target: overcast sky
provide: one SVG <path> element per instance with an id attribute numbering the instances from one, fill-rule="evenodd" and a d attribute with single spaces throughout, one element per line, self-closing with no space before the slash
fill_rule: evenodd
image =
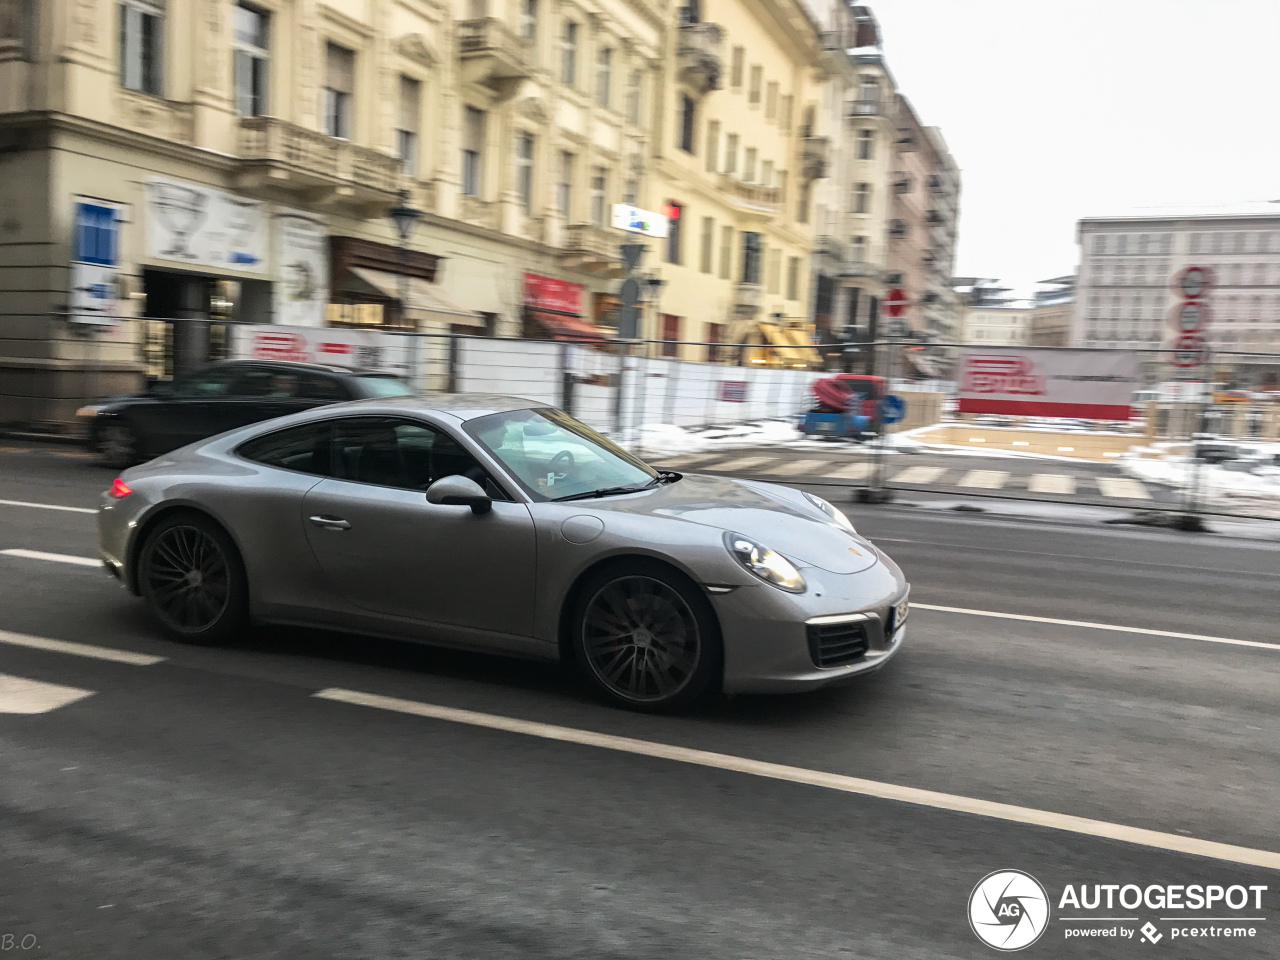
<path id="1" fill-rule="evenodd" d="M 941 127 L 963 175 L 956 275 L 1001 277 L 1027 292 L 1035 281 L 1073 272 L 1078 260 L 1073 228 L 1078 217 L 1120 214 L 1141 207 L 1280 199 L 1280 1 L 1264 0 L 881 0 L 870 4 L 881 25 L 885 57 L 901 91 L 911 99 L 924 123 Z"/>

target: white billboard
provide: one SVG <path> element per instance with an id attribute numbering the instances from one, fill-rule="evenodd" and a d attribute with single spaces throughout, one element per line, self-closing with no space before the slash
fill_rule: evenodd
<path id="1" fill-rule="evenodd" d="M 231 355 L 238 359 L 278 360 L 325 364 L 392 374 L 408 380 L 412 359 L 412 337 L 372 330 L 245 324 L 234 324 L 229 327 L 231 334 Z"/>
<path id="2" fill-rule="evenodd" d="M 151 259 L 176 262 L 187 266 L 261 274 L 267 273 L 268 221 L 266 204 L 203 186 L 159 178 L 148 180 L 145 216 L 148 254 Z"/>
<path id="3" fill-rule="evenodd" d="M 1132 414 L 1131 401 L 1139 383 L 1139 361 L 1137 353 L 1121 351 L 1061 350 L 1028 348 L 966 348 L 961 353 L 958 377 L 958 410 L 963 413 L 984 413 L 1126 421 Z"/>
<path id="4" fill-rule="evenodd" d="M 612 224 L 614 228 L 657 238 L 666 238 L 668 234 L 668 220 L 665 216 L 625 204 L 613 204 L 612 209 Z"/>
<path id="5" fill-rule="evenodd" d="M 280 210 L 275 217 L 277 278 L 273 286 L 273 320 L 276 325 L 319 327 L 323 325 L 329 296 L 329 252 L 327 227 L 324 221 L 316 216 L 293 210 Z"/>

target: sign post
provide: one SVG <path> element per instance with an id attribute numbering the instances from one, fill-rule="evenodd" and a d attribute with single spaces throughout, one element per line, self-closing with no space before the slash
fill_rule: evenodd
<path id="1" fill-rule="evenodd" d="M 887 442 L 887 425 L 900 418 L 888 419 L 885 414 L 897 408 L 885 402 L 891 399 L 901 403 L 898 397 L 884 397 L 876 408 L 876 421 L 879 434 L 876 441 L 875 461 L 871 485 L 866 491 L 865 500 L 875 503 L 886 502 L 892 498 L 885 479 L 885 454 Z M 884 371 L 886 383 L 891 387 L 896 364 L 897 341 L 905 335 L 906 324 L 902 317 L 909 303 L 906 292 L 898 286 L 887 291 L 883 302 L 886 312 L 891 319 L 888 331 L 888 343 L 885 350 L 886 370 Z"/>
<path id="2" fill-rule="evenodd" d="M 1207 300 L 1208 294 L 1214 285 L 1214 273 L 1205 266 L 1191 265 L 1178 272 L 1173 285 L 1183 300 L 1172 311 L 1169 321 L 1175 332 L 1170 361 L 1183 372 L 1182 379 L 1199 380 L 1198 372 L 1209 364 L 1210 352 L 1204 335 L 1211 313 Z M 1183 512 L 1178 525 L 1185 530 L 1199 530 L 1204 527 L 1198 513 L 1201 459 L 1196 449 L 1204 424 L 1208 391 L 1202 389 L 1200 397 L 1187 400 L 1195 405 L 1191 434 L 1191 476 L 1187 485 Z"/>

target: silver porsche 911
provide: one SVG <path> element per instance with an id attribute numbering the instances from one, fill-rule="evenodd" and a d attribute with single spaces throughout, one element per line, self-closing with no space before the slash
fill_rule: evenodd
<path id="1" fill-rule="evenodd" d="M 462 395 L 361 401 L 330 406 L 224 433 L 126 471 L 104 496 L 98 516 L 103 565 L 144 602 L 173 638 L 205 644 L 230 640 L 252 620 L 322 627 L 573 662 L 604 698 L 629 708 L 678 709 L 716 688 L 729 692 L 800 692 L 883 667 L 903 643 L 909 588 L 898 566 L 854 530 L 842 512 L 818 497 L 773 484 L 655 470 L 557 408 L 505 397 Z"/>

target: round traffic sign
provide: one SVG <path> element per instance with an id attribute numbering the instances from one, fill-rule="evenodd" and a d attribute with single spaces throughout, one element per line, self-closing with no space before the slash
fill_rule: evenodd
<path id="1" fill-rule="evenodd" d="M 905 417 L 907 403 L 900 397 L 896 395 L 889 394 L 881 399 L 878 410 L 881 420 L 886 424 L 893 424 L 899 422 Z"/>
<path id="2" fill-rule="evenodd" d="M 1171 315 L 1171 326 L 1182 334 L 1196 334 L 1208 326 L 1210 319 L 1210 312 L 1207 304 L 1200 301 L 1192 300 L 1183 303 L 1175 307 Z"/>
<path id="3" fill-rule="evenodd" d="M 1183 368 L 1199 366 L 1205 361 L 1206 345 L 1204 340 L 1201 336 L 1194 334 L 1184 334 L 1176 339 L 1173 345 L 1172 361 L 1174 365 Z"/>
<path id="4" fill-rule="evenodd" d="M 908 302 L 906 294 L 901 288 L 896 287 L 889 290 L 886 295 L 884 303 L 888 314 L 892 317 L 897 317 L 901 315 Z"/>
<path id="5" fill-rule="evenodd" d="M 1213 272 L 1206 267 L 1192 265 L 1185 268 L 1176 276 L 1176 287 L 1186 299 L 1193 300 L 1202 297 L 1213 284 Z"/>

